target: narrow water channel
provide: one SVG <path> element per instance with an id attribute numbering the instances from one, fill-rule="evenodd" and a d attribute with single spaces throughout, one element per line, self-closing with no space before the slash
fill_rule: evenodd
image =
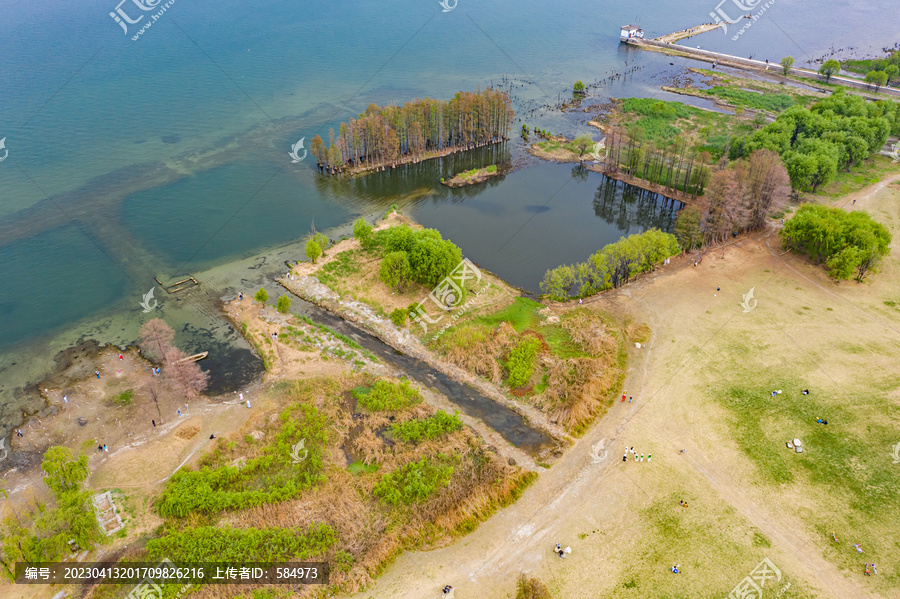
<path id="1" fill-rule="evenodd" d="M 298 298 L 293 300 L 293 307 L 300 310 L 292 310 L 307 316 L 315 322 L 322 324 L 352 339 L 364 348 L 370 351 L 384 363 L 403 372 L 412 379 L 443 394 L 465 414 L 479 419 L 496 431 L 511 444 L 537 459 L 556 445 L 555 441 L 549 436 L 529 426 L 518 413 L 494 401 L 467 385 L 457 382 L 421 360 L 399 352 L 382 341 L 336 315 Z"/>

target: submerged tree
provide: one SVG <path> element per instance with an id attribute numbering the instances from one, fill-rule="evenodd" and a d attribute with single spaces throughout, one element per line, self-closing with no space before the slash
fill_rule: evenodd
<path id="1" fill-rule="evenodd" d="M 489 89 L 472 92 L 459 92 L 451 100 L 415 99 L 401 106 L 391 105 L 380 107 L 372 103 L 358 117 L 340 125 L 338 133 L 330 132 L 328 146 L 318 135 L 311 141 L 311 150 L 320 164 L 335 172 L 347 167 L 366 169 L 381 168 L 401 162 L 421 160 L 428 152 L 438 154 L 447 150 L 470 149 L 505 140 L 514 115 L 507 93 Z"/>

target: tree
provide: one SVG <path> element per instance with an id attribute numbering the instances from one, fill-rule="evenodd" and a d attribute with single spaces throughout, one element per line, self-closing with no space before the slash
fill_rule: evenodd
<path id="1" fill-rule="evenodd" d="M 386 253 L 379 269 L 379 276 L 380 280 L 390 287 L 397 286 L 398 292 L 402 292 L 402 288 L 404 284 L 408 282 L 411 276 L 411 268 L 406 252 L 400 251 Z"/>
<path id="2" fill-rule="evenodd" d="M 354 236 L 360 243 L 363 248 L 367 248 L 371 244 L 373 237 L 373 227 L 364 218 L 360 217 L 355 221 L 353 230 Z"/>
<path id="3" fill-rule="evenodd" d="M 808 204 L 800 207 L 793 218 L 785 225 L 780 234 L 787 249 L 807 254 L 816 263 L 825 262 L 831 276 L 840 279 L 850 278 L 855 271 L 857 280 L 861 281 L 868 272 L 874 272 L 879 260 L 890 251 L 892 235 L 885 226 L 873 220 L 869 214 L 863 211 L 847 212 L 843 210 Z"/>
<path id="4" fill-rule="evenodd" d="M 428 287 L 433 288 L 452 272 L 462 259 L 461 250 L 454 244 L 448 240 L 442 240 L 438 231 L 432 230 L 433 235 L 423 235 L 428 230 L 418 232 L 416 242 L 408 254 L 412 277 L 418 282 Z"/>
<path id="5" fill-rule="evenodd" d="M 883 69 L 883 70 L 887 77 L 885 85 L 890 85 L 891 80 L 895 79 L 900 73 L 900 67 L 896 64 L 890 64 Z"/>
<path id="6" fill-rule="evenodd" d="M 782 58 L 780 62 L 783 70 L 783 74 L 786 76 L 788 75 L 794 63 L 794 58 L 791 56 L 787 56 Z"/>
<path id="7" fill-rule="evenodd" d="M 837 60 L 831 59 L 824 62 L 820 68 L 818 72 L 826 78 L 826 83 L 828 83 L 833 75 L 839 72 L 841 67 L 840 63 Z"/>
<path id="8" fill-rule="evenodd" d="M 702 216 L 700 210 L 695 206 L 686 206 L 679 211 L 674 226 L 674 233 L 680 247 L 685 251 L 690 251 L 701 246 L 702 242 L 703 234 L 701 226 L 701 220 Z"/>
<path id="9" fill-rule="evenodd" d="M 785 166 L 787 170 L 792 188 L 799 190 L 809 187 L 817 169 L 817 163 L 814 157 L 799 153 L 793 152 L 784 157 Z"/>
<path id="10" fill-rule="evenodd" d="M 317 160 L 317 164 L 323 164 L 326 162 L 327 154 L 326 148 L 323 140 L 320 135 L 316 134 L 311 141 L 310 150 Z"/>
<path id="11" fill-rule="evenodd" d="M 268 295 L 266 290 L 261 286 L 254 296 L 254 299 L 259 302 L 264 303 L 268 300 Z"/>
<path id="12" fill-rule="evenodd" d="M 276 308 L 278 312 L 283 313 L 288 313 L 291 303 L 291 299 L 286 295 L 280 295 L 276 303 Z"/>
<path id="13" fill-rule="evenodd" d="M 320 248 L 323 255 L 329 244 L 329 240 L 327 236 L 323 233 L 314 231 L 312 238 Z"/>
<path id="14" fill-rule="evenodd" d="M 558 301 L 566 301 L 569 297 L 569 293 L 576 282 L 576 276 L 575 269 L 571 266 L 564 265 L 547 271 L 543 280 L 540 285 L 542 293 L 547 294 L 551 300 Z"/>
<path id="15" fill-rule="evenodd" d="M 402 327 L 406 324 L 409 313 L 406 308 L 396 308 L 391 312 L 390 317 L 391 321 L 398 327 Z"/>
<path id="16" fill-rule="evenodd" d="M 207 388 L 209 377 L 209 373 L 202 370 L 198 362 L 186 359 L 187 355 L 176 348 L 171 348 L 165 357 L 164 362 L 167 379 L 171 381 L 188 398 L 194 398 Z"/>
<path id="17" fill-rule="evenodd" d="M 158 362 L 164 358 L 165 354 L 172 346 L 172 342 L 174 338 L 174 330 L 163 320 L 159 318 L 154 318 L 145 323 L 141 328 L 139 332 L 139 346 L 144 356 L 153 361 Z"/>
<path id="18" fill-rule="evenodd" d="M 877 70 L 873 71 L 869 71 L 865 76 L 865 82 L 875 87 L 876 93 L 880 87 L 885 85 L 888 79 L 888 74 L 884 71 Z"/>
<path id="19" fill-rule="evenodd" d="M 584 153 L 589 149 L 593 148 L 594 144 L 593 140 L 589 135 L 585 134 L 578 137 L 573 141 L 574 146 L 579 152 L 579 158 L 583 157 Z"/>
<path id="20" fill-rule="evenodd" d="M 573 90 L 576 94 L 583 94 L 585 91 L 585 86 L 581 80 L 578 80 L 574 83 Z"/>
<path id="21" fill-rule="evenodd" d="M 41 466 L 46 475 L 45 481 L 50 489 L 57 495 L 70 491 L 78 489 L 90 474 L 86 455 L 82 454 L 76 459 L 69 448 L 62 446 L 53 446 L 48 449 L 44 455 Z"/>
<path id="22" fill-rule="evenodd" d="M 310 238 L 307 242 L 305 248 L 305 253 L 308 258 L 315 264 L 317 260 L 322 254 L 322 249 L 316 241 L 315 238 Z"/>

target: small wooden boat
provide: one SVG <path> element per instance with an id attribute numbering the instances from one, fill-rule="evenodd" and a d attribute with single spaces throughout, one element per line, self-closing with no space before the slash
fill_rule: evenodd
<path id="1" fill-rule="evenodd" d="M 195 362 L 203 359 L 208 357 L 208 350 L 200 353 L 192 355 L 177 361 L 177 363 L 188 361 Z"/>

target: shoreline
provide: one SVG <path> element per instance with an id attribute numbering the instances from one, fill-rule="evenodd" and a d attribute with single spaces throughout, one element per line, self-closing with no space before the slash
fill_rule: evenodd
<path id="1" fill-rule="evenodd" d="M 533 145 L 525 149 L 528 153 L 537 158 L 548 162 L 581 164 L 586 169 L 637 188 L 643 189 L 662 196 L 667 199 L 677 201 L 684 205 L 690 205 L 698 199 L 679 190 L 666 188 L 658 184 L 654 184 L 648 181 L 630 176 L 620 172 L 607 172 L 604 163 L 596 161 L 584 161 L 568 151 L 564 154 L 547 152 Z"/>

